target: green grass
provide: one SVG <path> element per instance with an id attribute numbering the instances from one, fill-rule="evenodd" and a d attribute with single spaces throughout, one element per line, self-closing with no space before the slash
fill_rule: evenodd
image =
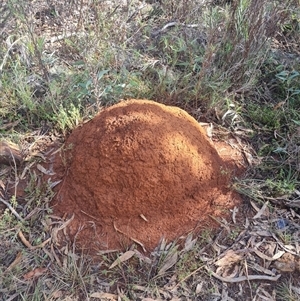
<path id="1" fill-rule="evenodd" d="M 42 139 L 64 139 L 76 126 L 92 118 L 102 108 L 127 98 L 146 98 L 184 108 L 196 118 L 226 129 L 234 137 L 239 137 L 239 129 L 247 129 L 250 134 L 240 138 L 251 146 L 255 160 L 242 179 L 237 180 L 233 187 L 260 206 L 269 201 L 271 214 L 276 214 L 278 208 L 286 208 L 294 220 L 300 209 L 290 204 L 299 197 L 300 123 L 300 61 L 299 57 L 300 13 L 298 1 L 245 0 L 225 1 L 164 1 L 150 4 L 133 1 L 112 4 L 96 2 L 87 7 L 85 1 L 67 3 L 62 9 L 56 0 L 53 6 L 46 4 L 42 6 L 24 1 L 9 0 L 0 7 L 0 136 L 21 145 L 29 157 L 20 168 L 0 166 L 0 197 L 6 200 L 26 221 L 19 220 L 4 204 L 0 203 L 0 253 L 5 255 L 0 261 L 0 300 L 28 300 L 63 300 L 68 297 L 83 300 L 98 291 L 119 293 L 121 300 L 137 300 L 144 298 L 171 298 L 167 287 L 177 285 L 176 297 L 196 298 L 195 290 L 203 288 L 198 294 L 202 299 L 224 290 L 217 280 L 200 268 L 219 255 L 221 248 L 216 245 L 210 251 L 210 261 L 205 261 L 207 256 L 205 247 L 213 241 L 212 234 L 203 232 L 191 250 L 182 250 L 174 244 L 162 249 L 147 260 L 135 257 L 110 270 L 109 266 L 119 256 L 120 252 L 103 255 L 98 265 L 85 255 L 75 254 L 72 245 L 58 246 L 51 244 L 31 251 L 20 240 L 18 234 L 20 230 L 34 247 L 54 236 L 53 229 L 64 223 L 61 219 L 51 223 L 49 202 L 53 196 L 49 183 L 44 185 L 30 163 L 42 162 L 38 141 Z M 296 300 L 299 296 L 290 279 L 274 291 L 283 300 Z M 11 183 L 16 184 L 27 166 L 27 184 L 22 197 L 1 188 Z M 229 244 L 235 245 L 243 226 L 237 224 L 223 239 Z M 34 280 L 24 282 L 23 278 L 30 270 L 47 266 L 47 272 Z M 172 266 L 160 275 L 160 270 L 177 251 L 180 256 Z M 286 244 L 295 242 L 289 233 L 283 233 L 280 239 Z M 236 287 L 231 286 L 230 296 L 234 299 Z M 11 267 L 20 252 L 22 260 Z M 162 30 L 165 25 L 173 21 L 177 23 Z M 255 294 L 254 284 L 250 289 Z"/>
<path id="2" fill-rule="evenodd" d="M 284 282 L 286 283 L 281 284 L 278 289 L 278 296 L 280 299 L 278 300 L 294 301 L 299 300 L 299 295 L 297 292 L 297 287 L 288 282 Z"/>

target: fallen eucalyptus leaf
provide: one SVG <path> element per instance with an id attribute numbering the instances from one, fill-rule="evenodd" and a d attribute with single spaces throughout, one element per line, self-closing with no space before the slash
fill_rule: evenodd
<path id="1" fill-rule="evenodd" d="M 35 278 L 37 278 L 41 276 L 45 273 L 46 273 L 47 269 L 48 268 L 35 268 L 35 269 L 27 273 L 23 276 L 24 280 L 29 280 Z"/>
<path id="2" fill-rule="evenodd" d="M 243 254 L 238 254 L 232 250 L 230 250 L 226 252 L 224 256 L 215 263 L 215 265 L 222 267 L 232 265 L 232 264 L 240 262 L 243 258 L 244 257 Z"/>
<path id="3" fill-rule="evenodd" d="M 135 251 L 130 251 L 130 250 L 126 252 L 116 259 L 109 268 L 110 269 L 114 268 L 114 267 L 123 262 L 126 261 L 132 257 L 135 253 Z"/>
<path id="4" fill-rule="evenodd" d="M 108 301 L 116 301 L 118 298 L 118 296 L 114 294 L 101 292 L 94 292 L 96 293 L 92 293 L 90 297 L 93 298 L 97 298 L 104 301 L 110 300 Z"/>
<path id="5" fill-rule="evenodd" d="M 178 253 L 176 250 L 176 252 L 168 254 L 165 259 L 164 262 L 164 263 L 158 272 L 159 277 L 160 276 L 162 275 L 173 266 L 176 264 L 178 257 Z"/>
<path id="6" fill-rule="evenodd" d="M 49 170 L 45 169 L 42 165 L 38 164 L 37 165 L 37 169 L 43 173 L 47 175 L 55 175 L 55 173 L 54 173 Z"/>

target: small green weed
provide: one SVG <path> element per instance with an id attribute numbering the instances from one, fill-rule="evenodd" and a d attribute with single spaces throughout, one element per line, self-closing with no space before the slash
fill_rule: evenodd
<path id="1" fill-rule="evenodd" d="M 285 283 L 280 284 L 278 288 L 277 287 L 277 292 L 279 299 L 277 300 L 288 301 L 298 301 L 299 299 L 299 292 L 297 287 L 293 285 L 289 282 L 285 282 Z"/>
<path id="2" fill-rule="evenodd" d="M 240 192 L 260 203 L 278 197 L 281 203 L 299 192 L 299 170 L 300 82 L 298 52 L 299 38 L 299 8 L 296 1 L 245 0 L 229 1 L 142 1 L 135 0 L 116 3 L 109 1 L 95 1 L 87 6 L 85 1 L 65 2 L 63 9 L 58 1 L 45 2 L 43 8 L 35 2 L 8 0 L 0 7 L 0 127 L 1 135 L 19 141 L 20 134 L 40 130 L 45 123 L 52 138 L 64 136 L 84 120 L 92 118 L 100 108 L 128 98 L 148 98 L 187 109 L 201 119 L 221 123 L 239 140 L 238 130 L 250 126 L 254 134 L 248 142 L 257 151 L 247 173 L 247 178 L 239 183 Z M 0 250 L 4 257 L 0 259 L 0 282 L 11 300 L 73 299 L 84 300 L 89 298 L 90 292 L 114 290 L 123 300 L 154 299 L 194 299 L 197 285 L 204 281 L 199 298 L 220 292 L 219 282 L 201 272 L 178 285 L 177 291 L 167 292 L 166 287 L 176 281 L 183 280 L 197 270 L 202 262 L 198 253 L 200 246 L 196 245 L 189 251 L 183 252 L 171 245 L 151 254 L 151 262 L 134 257 L 113 269 L 107 269 L 119 254 L 107 254 L 95 268 L 84 254 L 78 257 L 66 246 L 46 245 L 43 249 L 30 250 L 22 244 L 17 235 L 19 228 L 34 246 L 51 237 L 50 229 L 56 222 L 48 224 L 49 202 L 54 194 L 48 186 L 38 185 L 39 179 L 34 173 L 30 173 L 24 199 L 13 197 L 9 202 L 23 217 L 28 216 L 26 223 L 22 223 L 7 209 L 1 210 L 0 227 Z M 297 300 L 297 291 L 288 283 L 278 288 L 278 296 L 283 300 Z M 48 266 L 48 273 L 32 281 L 24 281 L 22 277 L 34 267 Z M 204 230 L 198 240 L 202 248 L 212 242 L 212 231 Z M 9 271 L 7 269 L 21 250 L 22 260 Z M 239 231 L 235 230 L 225 238 L 231 242 L 235 240 Z M 282 239 L 286 244 L 294 239 L 284 232 Z M 62 158 L 64 165 L 71 158 Z M 228 170 L 222 169 L 224 176 Z"/>
<path id="3" fill-rule="evenodd" d="M 202 262 L 197 257 L 197 249 L 195 246 L 190 252 L 186 252 L 181 255 L 177 263 L 176 264 L 176 274 L 178 278 L 178 282 L 183 280 L 201 266 Z"/>
<path id="4" fill-rule="evenodd" d="M 82 120 L 80 112 L 80 108 L 76 107 L 72 104 L 71 103 L 70 109 L 66 110 L 62 105 L 60 105 L 58 114 L 55 118 L 57 122 L 59 128 L 65 135 L 67 131 L 74 129 L 81 121 Z"/>
<path id="5" fill-rule="evenodd" d="M 271 106 L 267 105 L 262 106 L 261 104 L 249 104 L 247 107 L 247 113 L 251 121 L 255 123 L 259 126 L 261 127 L 265 127 L 266 130 L 275 130 L 280 128 L 281 126 L 281 112 L 276 110 Z"/>

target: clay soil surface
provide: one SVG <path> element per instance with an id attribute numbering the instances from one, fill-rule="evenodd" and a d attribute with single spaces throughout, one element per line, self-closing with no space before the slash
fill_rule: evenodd
<path id="1" fill-rule="evenodd" d="M 237 153 L 232 152 L 227 144 L 215 145 L 207 137 L 205 129 L 200 126 L 198 122 L 184 111 L 176 107 L 172 107 L 145 100 L 131 100 L 122 102 L 100 112 L 95 118 L 74 130 L 68 138 L 56 159 L 57 172 L 63 167 L 63 177 L 53 204 L 54 212 L 59 215 L 68 218 L 75 214 L 67 232 L 71 240 L 76 240 L 76 244 L 83 249 L 100 250 L 125 248 L 134 242 L 148 251 L 153 249 L 162 237 L 172 240 L 191 231 L 195 231 L 216 226 L 214 220 L 209 216 L 224 217 L 229 208 L 239 204 L 241 198 L 230 189 L 231 176 L 241 168 L 236 162 Z"/>

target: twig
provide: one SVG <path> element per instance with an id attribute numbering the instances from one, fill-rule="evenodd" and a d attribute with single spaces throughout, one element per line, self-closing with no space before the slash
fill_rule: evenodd
<path id="1" fill-rule="evenodd" d="M 244 281 L 258 280 L 277 281 L 281 276 L 281 274 L 278 275 L 274 277 L 271 276 L 257 275 L 239 276 L 241 277 L 232 278 L 222 277 L 217 274 L 211 270 L 207 267 L 205 267 L 205 268 L 209 274 L 210 274 L 214 277 L 223 282 L 234 283 L 236 283 Z"/>
<path id="2" fill-rule="evenodd" d="M 14 299 L 16 299 L 14 298 L 21 294 L 19 291 L 18 293 L 16 293 L 9 298 L 5 300 L 8 301 L 12 301 Z"/>
<path id="3" fill-rule="evenodd" d="M 51 238 L 49 238 L 40 244 L 36 246 L 32 246 L 30 242 L 26 239 L 21 230 L 18 233 L 18 235 L 21 240 L 25 246 L 31 250 L 40 249 L 38 248 L 43 248 L 47 243 L 51 241 Z"/>
<path id="4" fill-rule="evenodd" d="M 30 242 L 26 239 L 21 230 L 18 232 L 18 235 L 22 242 L 28 249 L 32 250 L 33 247 Z"/>
<path id="5" fill-rule="evenodd" d="M 8 266 L 6 270 L 4 270 L 3 274 L 4 274 L 10 271 L 20 263 L 22 259 L 22 252 L 18 252 L 17 256 L 16 257 L 12 263 Z"/>
<path id="6" fill-rule="evenodd" d="M 5 204 L 15 217 L 21 221 L 21 222 L 25 222 L 25 221 L 16 211 L 9 203 L 0 197 L 0 201 Z"/>
<path id="7" fill-rule="evenodd" d="M 172 22 L 170 22 L 165 25 L 160 29 L 156 31 L 155 30 L 152 34 L 153 37 L 154 35 L 154 37 L 161 33 L 165 32 L 167 29 L 172 27 L 179 26 L 190 28 L 194 28 L 199 27 L 199 24 L 186 24 L 180 23 L 176 21 Z"/>
<path id="8" fill-rule="evenodd" d="M 19 182 L 17 170 L 17 166 L 15 158 L 12 152 L 11 148 L 9 148 L 10 153 L 13 160 L 14 165 L 15 179 L 15 186 L 14 184 L 15 188 L 14 186 L 15 190 L 15 199 L 17 196 L 17 186 Z"/>
<path id="9" fill-rule="evenodd" d="M 141 246 L 144 252 L 147 252 L 143 244 L 139 241 L 131 237 L 122 231 L 117 228 L 114 222 L 113 223 L 114 229 L 118 232 L 124 235 L 130 239 L 134 242 Z"/>
<path id="10" fill-rule="evenodd" d="M 215 216 L 210 215 L 208 216 L 219 224 L 224 228 L 226 229 L 228 233 L 232 232 L 230 231 L 230 227 L 223 222 L 214 217 Z"/>
<path id="11" fill-rule="evenodd" d="M 97 218 L 91 215 L 90 215 L 84 211 L 82 209 L 81 212 L 89 217 L 94 218 L 92 219 L 99 220 Z"/>
<path id="12" fill-rule="evenodd" d="M 51 251 L 56 261 L 60 268 L 61 267 L 62 269 L 63 265 L 60 260 L 55 251 L 54 248 L 53 244 L 51 244 Z"/>
<path id="13" fill-rule="evenodd" d="M 40 244 L 36 246 L 33 246 L 33 249 L 44 248 L 44 247 L 47 243 L 51 241 L 51 238 L 49 238 Z"/>
<path id="14" fill-rule="evenodd" d="M 22 39 L 24 38 L 23 36 L 19 38 L 12 43 L 6 53 L 2 61 L 2 64 L 0 66 L 0 73 L 1 73 L 5 65 L 11 50 L 14 46 L 16 44 Z M 10 37 L 7 38 L 10 39 Z"/>

